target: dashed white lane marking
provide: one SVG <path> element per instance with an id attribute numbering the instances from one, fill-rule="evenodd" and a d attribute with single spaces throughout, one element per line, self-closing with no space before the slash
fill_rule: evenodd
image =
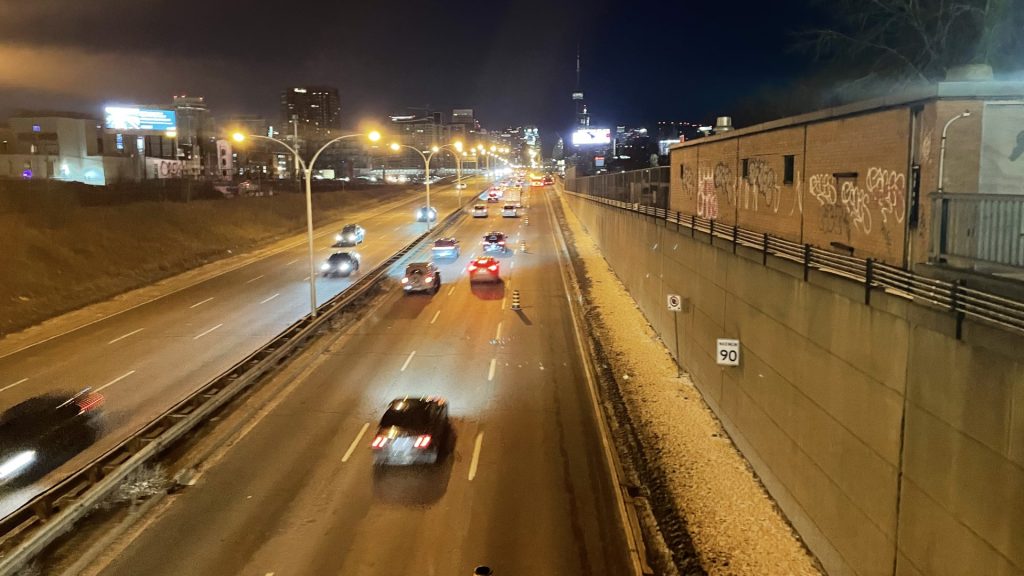
<path id="1" fill-rule="evenodd" d="M 363 436 L 369 427 L 369 423 L 364 423 L 360 431 L 355 438 L 346 452 L 343 456 L 342 461 L 343 463 L 347 462 L 359 444 Z"/>
<path id="2" fill-rule="evenodd" d="M 381 235 L 377 238 L 380 239 L 385 239 L 387 237 L 386 233 L 385 235 Z"/>
<path id="3" fill-rule="evenodd" d="M 401 229 L 403 227 L 400 225 L 398 226 L 397 226 L 392 230 L 396 231 Z"/>
<path id="4" fill-rule="evenodd" d="M 438 310 L 435 314 L 430 322 L 431 325 L 433 325 L 437 320 L 440 314 L 440 310 Z"/>
<path id="5" fill-rule="evenodd" d="M 495 340 L 500 340 L 501 338 L 501 334 L 502 330 L 503 322 L 499 322 L 496 332 Z"/>
<path id="6" fill-rule="evenodd" d="M 281 293 L 277 293 L 270 297 L 269 297 L 259 303 L 263 304 L 267 303 L 273 300 L 278 297 Z"/>
<path id="7" fill-rule="evenodd" d="M 108 345 L 113 344 L 124 339 L 136 334 L 144 330 L 144 327 L 136 330 L 129 333 L 123 335 L 108 342 Z"/>
<path id="8" fill-rule="evenodd" d="M 256 281 L 265 277 L 265 275 L 261 275 L 247 281 L 246 284 L 248 284 Z"/>
<path id="9" fill-rule="evenodd" d="M 207 299 L 197 303 L 190 306 L 190 310 L 195 308 L 211 301 L 216 297 L 211 297 Z"/>
<path id="10" fill-rule="evenodd" d="M 448 292 L 448 296 L 450 296 L 454 293 L 455 289 L 455 286 L 453 286 Z"/>
<path id="11" fill-rule="evenodd" d="M 223 323 L 217 325 L 202 333 L 194 337 L 193 340 L 197 340 L 209 334 L 223 326 Z"/>
<path id="12" fill-rule="evenodd" d="M 515 265 L 515 261 L 514 261 L 510 263 L 510 269 L 514 269 Z"/>
<path id="13" fill-rule="evenodd" d="M 404 363 L 400 371 L 403 372 L 405 371 L 413 358 L 416 354 L 416 351 L 412 351 Z"/>
<path id="14" fill-rule="evenodd" d="M 492 381 L 495 374 L 496 366 L 496 358 L 492 358 L 489 369 L 488 374 L 488 381 Z"/>
<path id="15" fill-rule="evenodd" d="M 94 391 L 99 392 L 105 389 L 110 386 L 119 382 L 132 375 L 137 371 L 132 370 L 128 372 L 101 386 Z"/>
<path id="16" fill-rule="evenodd" d="M 471 481 L 476 477 L 480 454 L 482 448 L 482 444 L 484 436 L 484 432 L 480 431 L 477 435 L 475 441 L 473 454 L 468 475 L 468 480 Z"/>
<path id="17" fill-rule="evenodd" d="M 0 392 L 3 392 L 7 390 L 15 387 L 29 380 L 29 378 L 21 378 L 23 379 L 17 381 L 2 388 L 0 388 Z"/>
<path id="18" fill-rule="evenodd" d="M 300 260 L 296 259 L 287 263 L 286 266 L 289 266 L 298 262 Z"/>

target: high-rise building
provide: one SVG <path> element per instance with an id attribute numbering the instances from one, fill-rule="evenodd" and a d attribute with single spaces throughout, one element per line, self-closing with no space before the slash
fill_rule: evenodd
<path id="1" fill-rule="evenodd" d="M 175 111 L 177 120 L 176 137 L 177 147 L 176 156 L 182 163 L 183 175 L 195 177 L 207 174 L 207 167 L 216 164 L 216 150 L 212 117 L 203 97 L 196 97 L 184 95 L 174 95 L 172 107 Z"/>
<path id="2" fill-rule="evenodd" d="M 292 121 L 296 122 L 300 138 L 315 140 L 340 133 L 341 124 L 339 92 L 337 88 L 328 86 L 289 87 L 281 95 L 282 124 L 280 128 L 281 132 L 287 134 L 293 132 Z"/>

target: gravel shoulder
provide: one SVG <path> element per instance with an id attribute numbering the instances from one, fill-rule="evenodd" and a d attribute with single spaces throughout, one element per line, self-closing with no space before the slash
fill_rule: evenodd
<path id="1" fill-rule="evenodd" d="M 780 575 L 819 575 L 824 574 L 719 422 L 686 372 L 680 374 L 673 358 L 601 254 L 597 245 L 563 200 L 561 206 L 584 297 L 590 326 L 602 350 L 605 373 L 614 377 L 612 397 L 605 400 L 622 406 L 606 406 L 616 413 L 617 428 L 628 427 L 634 437 L 629 443 L 643 454 L 627 454 L 625 460 L 633 461 L 633 475 L 649 496 L 656 518 L 675 559 L 675 567 L 680 573 L 749 576 Z M 686 558 L 695 552 L 700 566 L 693 566 Z M 673 535 L 677 530 L 685 530 L 686 535 Z M 679 551 L 681 545 L 691 550 Z"/>

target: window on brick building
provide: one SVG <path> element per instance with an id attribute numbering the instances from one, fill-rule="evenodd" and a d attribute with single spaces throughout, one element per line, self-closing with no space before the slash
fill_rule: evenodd
<path id="1" fill-rule="evenodd" d="M 792 155 L 784 155 L 784 172 L 783 185 L 792 185 L 794 182 L 794 177 L 795 157 Z"/>
<path id="2" fill-rule="evenodd" d="M 680 164 L 679 167 L 679 178 L 683 178 L 684 177 L 685 167 L 683 164 Z"/>
<path id="3" fill-rule="evenodd" d="M 749 159 L 743 159 L 742 162 L 742 178 L 748 178 L 749 176 Z"/>

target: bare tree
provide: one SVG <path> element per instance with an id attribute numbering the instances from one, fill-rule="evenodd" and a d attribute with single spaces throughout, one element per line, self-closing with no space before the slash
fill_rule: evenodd
<path id="1" fill-rule="evenodd" d="M 950 67 L 967 64 L 990 64 L 997 70 L 1021 64 L 1012 58 L 1024 45 L 1017 31 L 1024 21 L 1021 14 L 1024 3 L 1019 0 L 827 0 L 813 0 L 833 16 L 831 24 L 802 33 L 803 46 L 812 49 L 820 59 L 848 67 L 862 77 L 877 76 L 913 81 L 932 81 L 942 78 Z"/>

